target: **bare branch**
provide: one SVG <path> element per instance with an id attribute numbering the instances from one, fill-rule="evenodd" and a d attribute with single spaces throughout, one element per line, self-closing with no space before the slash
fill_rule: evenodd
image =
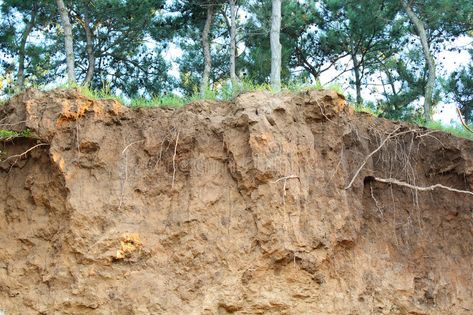
<path id="1" fill-rule="evenodd" d="M 462 125 L 463 125 L 464 128 L 472 133 L 473 133 L 473 131 L 465 122 L 463 118 L 459 108 L 457 107 L 456 109 Z"/>

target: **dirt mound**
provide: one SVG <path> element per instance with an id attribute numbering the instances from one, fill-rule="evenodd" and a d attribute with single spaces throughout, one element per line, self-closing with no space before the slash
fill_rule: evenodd
<path id="1" fill-rule="evenodd" d="M 331 91 L 273 95 L 262 93 L 243 94 L 231 103 L 197 102 L 180 109 L 130 110 L 113 101 L 92 101 L 73 91 L 40 92 L 30 89 L 0 109 L 0 129 L 30 130 L 32 135 L 3 141 L 0 150 L 0 309 L 9 314 L 421 314 L 471 314 L 473 310 L 473 195 L 466 193 L 473 190 L 473 142 L 444 134 L 351 112 L 342 97 Z M 405 185 L 424 187 L 436 184 L 444 185 L 433 190 L 417 190 Z"/>

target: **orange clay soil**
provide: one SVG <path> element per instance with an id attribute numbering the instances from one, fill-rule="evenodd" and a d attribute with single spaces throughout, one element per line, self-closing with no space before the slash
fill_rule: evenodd
<path id="1" fill-rule="evenodd" d="M 341 95 L 328 91 L 273 95 L 266 93 L 245 93 L 232 102 L 196 102 L 180 109 L 128 109 L 113 101 L 93 101 L 73 90 L 46 92 L 29 90 L 0 107 L 0 128 L 21 131 L 29 128 L 32 136 L 0 142 L 0 309 L 8 315 L 53 314 L 473 314 L 473 195 L 466 193 L 473 191 L 473 141 L 352 112 Z M 422 191 L 379 181 L 375 178 L 395 180 L 421 187 L 439 184 L 466 192 L 444 190 Z"/>

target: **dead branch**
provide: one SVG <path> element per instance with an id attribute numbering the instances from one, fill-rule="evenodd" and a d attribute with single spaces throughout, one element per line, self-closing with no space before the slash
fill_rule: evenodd
<path id="1" fill-rule="evenodd" d="M 462 116 L 460 109 L 457 107 L 456 109 L 460 120 L 462 125 L 463 125 L 464 128 L 472 133 L 473 133 L 473 129 L 472 129 L 467 125 Z"/>
<path id="2" fill-rule="evenodd" d="M 417 191 L 432 191 L 436 189 L 443 189 L 454 192 L 459 193 L 471 195 L 473 196 L 473 192 L 465 190 L 461 190 L 442 185 L 443 184 L 437 184 L 430 186 L 423 187 L 414 185 L 391 178 L 386 179 L 374 177 L 372 178 L 377 181 L 382 183 L 393 184 L 400 186 L 406 187 Z"/>
<path id="3" fill-rule="evenodd" d="M 177 149 L 179 137 L 180 132 L 178 131 L 177 133 L 175 145 L 173 159 L 173 169 L 172 186 L 172 190 L 174 187 L 175 180 L 176 168 L 176 163 L 175 161 L 177 153 Z"/>
<path id="4" fill-rule="evenodd" d="M 44 143 L 40 143 L 30 148 L 24 152 L 23 152 L 20 154 L 10 156 L 3 160 L 0 160 L 0 163 L 2 163 L 15 158 L 19 159 L 25 156 L 26 156 L 26 154 L 30 152 L 36 148 L 42 146 L 48 146 L 49 144 Z"/>

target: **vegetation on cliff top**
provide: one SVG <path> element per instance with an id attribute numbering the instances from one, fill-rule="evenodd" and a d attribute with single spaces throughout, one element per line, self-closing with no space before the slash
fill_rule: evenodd
<path id="1" fill-rule="evenodd" d="M 430 122 L 433 110 L 438 104 L 447 102 L 459 107 L 467 123 L 473 121 L 473 67 L 471 62 L 453 67 L 450 59 L 473 54 L 473 2 L 466 0 L 391 1 L 381 0 L 357 1 L 327 0 L 310 1 L 300 0 L 238 0 L 211 0 L 206 2 L 191 0 L 156 1 L 146 0 L 80 0 L 76 1 L 64 0 L 0 0 L 0 55 L 0 96 L 12 95 L 29 86 L 57 86 L 66 73 L 68 83 L 89 87 L 83 93 L 96 97 L 115 95 L 132 106 L 151 106 L 157 105 L 180 106 L 194 99 L 228 99 L 243 91 L 262 89 L 296 89 L 336 81 L 350 101 L 360 108 L 369 108 L 382 118 Z"/>

